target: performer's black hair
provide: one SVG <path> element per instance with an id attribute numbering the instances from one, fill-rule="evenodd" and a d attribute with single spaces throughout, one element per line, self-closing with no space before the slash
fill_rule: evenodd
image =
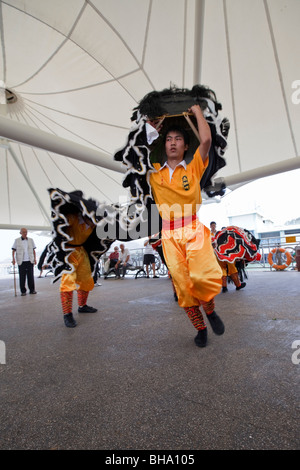
<path id="1" fill-rule="evenodd" d="M 185 144 L 188 145 L 189 145 L 190 141 L 190 137 L 187 131 L 182 127 L 176 124 L 173 124 L 168 127 L 164 133 L 163 138 L 163 143 L 165 146 L 166 140 L 166 136 L 167 138 L 168 133 L 173 132 L 177 132 L 181 134 L 183 136 Z"/>

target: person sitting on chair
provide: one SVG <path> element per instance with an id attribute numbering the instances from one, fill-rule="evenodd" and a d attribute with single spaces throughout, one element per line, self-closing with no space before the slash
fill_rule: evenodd
<path id="1" fill-rule="evenodd" d="M 127 267 L 131 265 L 130 260 L 131 262 L 130 254 L 129 250 L 125 248 L 124 244 L 120 244 L 120 248 L 121 252 L 118 260 L 115 266 L 116 274 L 116 278 L 119 279 L 121 278 L 120 273 L 121 270 L 122 272 L 122 278 L 124 278 L 126 273 Z"/>

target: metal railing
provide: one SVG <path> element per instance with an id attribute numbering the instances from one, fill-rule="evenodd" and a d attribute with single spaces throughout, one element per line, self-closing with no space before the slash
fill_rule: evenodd
<path id="1" fill-rule="evenodd" d="M 140 248 L 136 249 L 129 250 L 130 254 L 130 262 L 131 266 L 126 270 L 126 276 L 134 275 L 136 277 L 145 277 L 146 275 L 145 267 L 143 263 L 144 253 L 144 248 Z M 167 268 L 162 261 L 158 253 L 156 251 L 155 256 L 155 267 L 156 273 L 160 276 L 167 276 L 168 272 Z M 104 276 L 106 271 L 104 266 L 108 258 L 109 253 L 105 253 L 100 259 L 99 263 L 100 275 Z M 151 273 L 152 267 L 150 264 L 149 268 L 149 272 Z M 111 269 L 111 270 L 113 274 L 113 269 Z"/>
<path id="2" fill-rule="evenodd" d="M 261 238 L 259 252 L 261 255 L 261 260 L 247 264 L 247 269 L 267 269 L 271 270 L 273 269 L 269 263 L 268 260 L 269 253 L 276 248 L 282 248 L 291 254 L 292 260 L 290 264 L 285 270 L 296 270 L 296 249 L 300 249 L 300 233 L 299 235 L 295 235 L 279 237 L 265 238 Z M 135 275 L 140 269 L 140 277 L 145 276 L 145 269 L 143 264 L 144 250 L 143 248 L 139 248 L 130 250 L 132 267 L 126 275 Z M 168 272 L 166 267 L 163 263 L 158 253 L 156 253 L 155 256 L 156 271 L 159 276 L 167 276 Z M 0 263 L 0 278 L 4 275 L 13 275 L 13 266 L 9 263 Z M 107 253 L 101 257 L 99 262 L 100 274 L 103 275 L 105 271 L 104 268 L 104 264 L 108 257 L 109 253 Z M 18 273 L 17 267 L 15 267 L 15 273 Z M 152 269 L 150 264 L 150 271 Z"/>
<path id="3" fill-rule="evenodd" d="M 131 265 L 127 271 L 125 276 L 136 276 L 138 272 L 138 277 L 142 277 L 146 276 L 145 267 L 143 263 L 144 254 L 144 250 L 145 249 L 141 248 L 129 250 L 131 257 Z M 0 263 L 0 278 L 5 277 L 12 277 L 14 273 L 18 276 L 18 269 L 17 265 L 14 266 L 10 263 Z M 168 272 L 167 268 L 163 263 L 158 253 L 156 251 L 155 256 L 155 263 L 156 273 L 160 276 L 167 276 Z M 100 259 L 99 264 L 100 275 L 103 276 L 105 272 L 104 265 L 109 256 L 109 252 L 103 255 Z M 38 266 L 34 266 L 34 274 L 36 275 L 39 271 L 37 267 Z M 150 274 L 153 268 L 150 264 L 149 269 Z M 45 275 L 47 274 L 48 270 L 45 268 Z"/>
<path id="4" fill-rule="evenodd" d="M 289 270 L 296 270 L 296 248 L 300 249 L 300 234 L 298 235 L 288 235 L 269 238 L 260 238 L 259 252 L 261 255 L 261 260 L 258 262 L 253 262 L 248 264 L 248 268 L 252 269 L 257 268 L 268 268 L 271 270 L 273 269 L 269 263 L 268 258 L 270 253 L 280 247 L 290 253 L 292 260 L 290 264 L 286 269 Z M 285 257 L 283 253 L 283 258 Z"/>

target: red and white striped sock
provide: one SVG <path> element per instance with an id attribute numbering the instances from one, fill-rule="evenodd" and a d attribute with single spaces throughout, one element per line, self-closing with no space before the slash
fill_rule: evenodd
<path id="1" fill-rule="evenodd" d="M 202 314 L 200 310 L 199 306 L 194 306 L 190 307 L 184 307 L 184 309 L 187 314 L 193 325 L 197 330 L 201 330 L 206 328 L 206 325 Z"/>
<path id="2" fill-rule="evenodd" d="M 66 292 L 60 292 L 61 302 L 63 313 L 64 315 L 70 313 L 72 313 L 73 292 L 74 291 L 68 291 Z"/>
<path id="3" fill-rule="evenodd" d="M 212 313 L 213 313 L 215 307 L 215 303 L 214 298 L 207 302 L 201 302 L 201 304 L 207 316 L 208 315 Z"/>
<path id="4" fill-rule="evenodd" d="M 88 291 L 79 290 L 77 291 L 78 305 L 80 307 L 84 307 L 82 306 L 86 305 L 89 293 Z"/>

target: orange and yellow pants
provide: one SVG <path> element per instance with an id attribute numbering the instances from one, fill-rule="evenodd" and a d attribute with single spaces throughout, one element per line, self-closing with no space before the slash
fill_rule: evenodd
<path id="1" fill-rule="evenodd" d="M 178 299 L 178 304 L 182 307 L 190 307 L 211 301 L 220 292 L 222 285 L 222 270 L 217 260 L 211 244 L 211 235 L 209 229 L 206 227 L 196 218 L 183 227 L 166 229 L 162 229 L 162 242 L 163 250 L 166 262 L 174 283 Z"/>
<path id="2" fill-rule="evenodd" d="M 231 276 L 230 277 L 233 281 L 236 287 L 240 286 L 241 284 L 239 277 L 237 267 L 236 269 L 235 263 L 231 263 L 217 259 L 220 266 L 222 270 L 222 286 L 225 287 L 227 286 L 227 276 Z"/>
<path id="3" fill-rule="evenodd" d="M 84 291 L 88 292 L 92 290 L 94 286 L 94 282 L 91 271 L 89 259 L 86 250 L 82 247 L 76 247 L 74 251 L 70 254 L 69 258 L 69 262 L 74 266 L 74 271 L 69 274 L 63 274 L 61 280 L 60 288 L 60 292 L 70 292 L 76 290 Z"/>

